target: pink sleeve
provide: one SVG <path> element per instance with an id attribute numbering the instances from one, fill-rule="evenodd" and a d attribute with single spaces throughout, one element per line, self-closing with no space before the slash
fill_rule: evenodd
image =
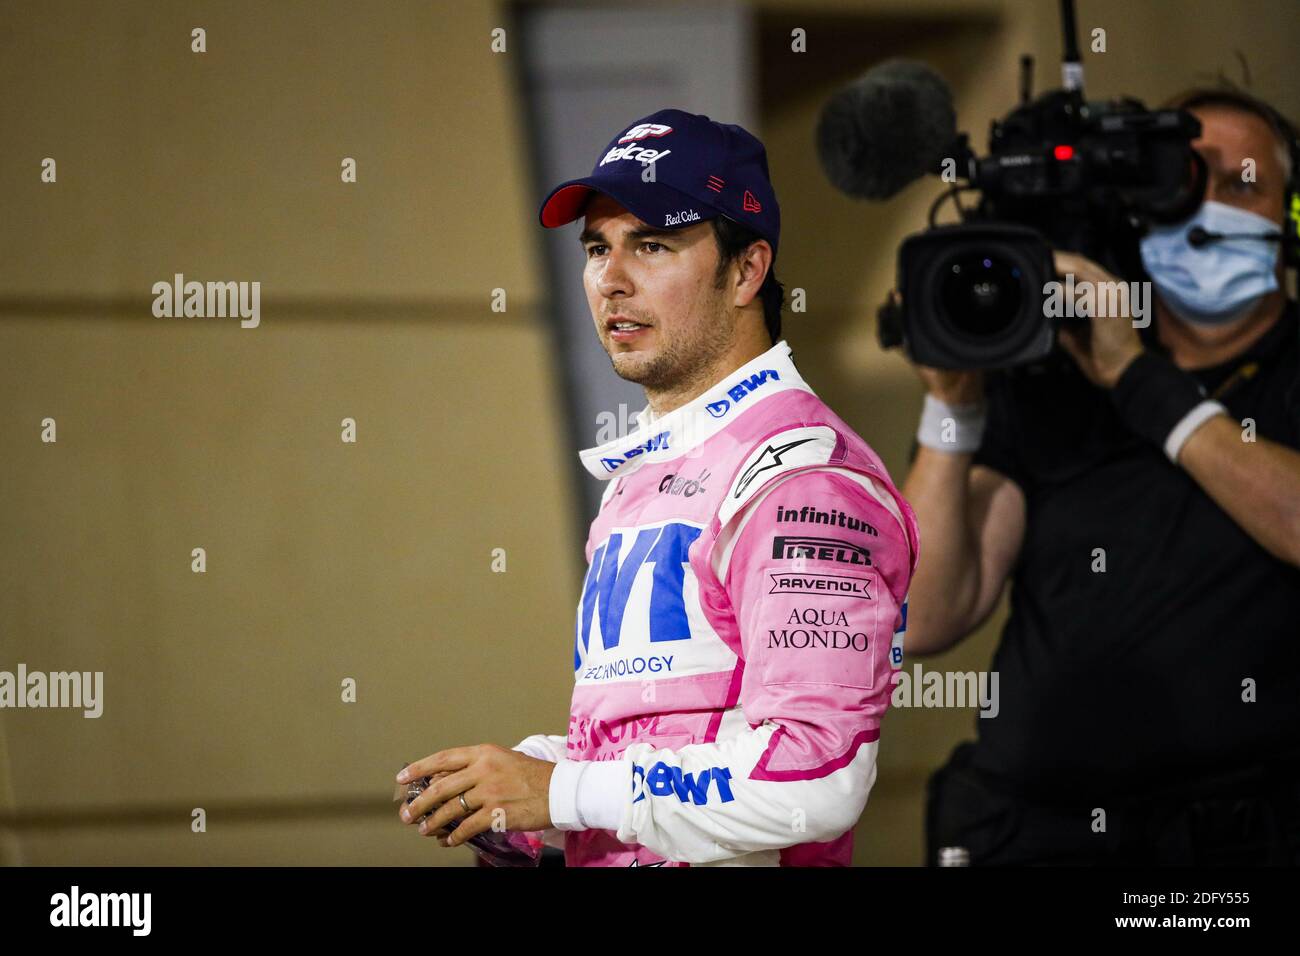
<path id="1" fill-rule="evenodd" d="M 816 470 L 797 473 L 757 496 L 737 519 L 740 524 L 726 556 L 724 585 L 737 617 L 746 664 L 739 701 L 751 726 L 770 719 L 781 725 L 751 776 L 755 779 L 815 778 L 830 773 L 850 760 L 860 744 L 875 740 L 892 691 L 890 649 L 901 620 L 913 563 L 907 525 L 910 513 L 900 513 L 888 487 L 866 476 Z"/>

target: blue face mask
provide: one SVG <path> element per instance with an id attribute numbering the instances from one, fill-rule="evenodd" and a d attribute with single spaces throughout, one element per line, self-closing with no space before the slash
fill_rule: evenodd
<path id="1" fill-rule="evenodd" d="M 1247 316 L 1262 298 L 1278 288 L 1276 273 L 1278 243 L 1258 238 L 1223 239 L 1194 248 L 1185 237 L 1195 225 L 1213 233 L 1236 234 L 1278 233 L 1278 224 L 1257 214 L 1215 201 L 1204 201 L 1194 216 L 1176 225 L 1155 228 L 1139 243 L 1143 264 L 1163 302 L 1175 314 L 1191 324 L 1222 325 Z"/>

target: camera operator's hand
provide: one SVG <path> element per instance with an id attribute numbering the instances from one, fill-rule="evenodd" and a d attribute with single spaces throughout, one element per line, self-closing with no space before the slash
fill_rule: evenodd
<path id="1" fill-rule="evenodd" d="M 964 405 L 979 404 L 984 401 L 983 372 L 978 370 L 959 370 L 941 369 L 919 365 L 913 365 L 929 394 L 949 405 Z"/>
<path id="2" fill-rule="evenodd" d="M 971 370 L 942 369 L 911 363 L 929 394 L 949 405 L 966 405 L 979 404 L 984 401 L 983 371 Z M 890 295 L 896 306 L 901 304 L 901 294 L 896 290 L 891 290 Z"/>
<path id="3" fill-rule="evenodd" d="M 1063 327 L 1058 338 L 1062 347 L 1071 355 L 1087 378 L 1102 388 L 1111 389 L 1128 365 L 1143 352 L 1143 347 L 1130 315 L 1116 316 L 1093 315 L 1087 321 L 1087 327 Z M 1120 281 L 1100 265 L 1077 253 L 1054 251 L 1054 261 L 1057 273 L 1063 279 L 1068 274 L 1073 274 L 1075 287 L 1086 281 L 1093 284 L 1094 289 L 1105 288 L 1100 284 Z"/>

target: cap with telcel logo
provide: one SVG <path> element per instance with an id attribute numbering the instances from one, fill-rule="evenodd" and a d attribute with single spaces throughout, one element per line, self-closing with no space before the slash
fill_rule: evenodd
<path id="1" fill-rule="evenodd" d="M 589 176 L 567 181 L 550 192 L 540 209 L 540 224 L 551 229 L 578 219 L 594 191 L 607 194 L 643 221 L 657 228 L 682 228 L 723 215 L 751 228 L 770 243 L 775 258 L 780 232 L 780 210 L 769 177 L 765 146 L 739 125 L 718 123 L 706 116 L 666 108 L 635 122 L 607 145 Z"/>

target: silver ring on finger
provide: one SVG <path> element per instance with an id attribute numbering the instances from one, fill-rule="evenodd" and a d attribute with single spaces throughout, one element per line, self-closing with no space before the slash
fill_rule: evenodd
<path id="1" fill-rule="evenodd" d="M 472 813 L 471 809 L 468 805 L 465 798 L 465 793 L 463 792 L 459 794 L 459 801 L 465 813 L 468 814 Z"/>

